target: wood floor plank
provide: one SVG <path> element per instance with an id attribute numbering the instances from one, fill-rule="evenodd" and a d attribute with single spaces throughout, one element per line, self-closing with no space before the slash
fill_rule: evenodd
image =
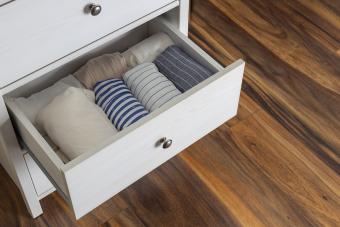
<path id="1" fill-rule="evenodd" d="M 20 196 L 20 193 L 14 183 L 10 178 L 5 171 L 1 165 L 0 168 L 0 226 L 29 226 L 31 219 L 27 210 L 26 209 L 24 202 Z"/>
<path id="2" fill-rule="evenodd" d="M 145 226 L 223 226 L 227 225 L 232 226 L 239 226 L 237 219 L 233 218 L 226 208 L 202 182 L 190 168 L 181 161 L 179 157 L 175 157 L 152 172 L 123 191 L 118 196 L 123 198 Z"/>
<path id="3" fill-rule="evenodd" d="M 260 112 L 249 118 L 242 124 L 240 124 L 231 129 L 232 137 L 243 153 L 250 158 L 260 167 L 262 172 L 276 184 L 278 188 L 288 195 L 293 203 L 296 203 L 309 219 L 319 225 L 335 226 L 340 220 L 339 214 L 340 206 L 340 185 L 337 183 L 340 182 L 340 178 L 337 174 L 332 174 L 332 178 L 328 178 L 329 184 L 325 184 L 325 179 L 320 179 L 314 172 L 310 165 L 306 165 L 303 161 L 295 156 L 297 152 L 303 152 L 305 156 L 314 155 L 306 150 L 290 150 L 294 149 L 290 144 L 294 142 L 283 137 L 280 132 L 285 130 L 276 126 L 275 122 L 268 118 L 268 114 Z M 322 171 L 328 172 L 328 168 L 325 164 L 321 166 L 311 166 L 316 167 Z"/>
<path id="4" fill-rule="evenodd" d="M 214 144 L 214 146 L 208 144 L 213 143 L 215 139 L 209 138 L 209 143 L 198 142 L 200 146 L 195 147 L 190 156 L 183 155 L 188 165 L 190 165 L 205 183 L 212 190 L 231 212 L 236 217 L 243 217 L 238 219 L 243 226 L 289 226 L 297 223 L 301 225 L 308 225 L 309 223 L 305 218 L 298 215 L 294 211 L 287 203 L 287 198 L 265 175 L 261 173 L 255 165 L 240 152 L 231 152 L 227 146 L 233 146 L 229 148 L 237 151 L 233 144 L 221 144 L 224 146 Z M 213 158 L 203 159 L 206 155 L 211 155 Z M 233 141 L 224 135 L 223 138 Z"/>
<path id="5" fill-rule="evenodd" d="M 340 177 L 334 174 L 328 177 L 330 187 L 311 169 L 316 167 L 328 173 L 328 165 L 314 166 L 310 162 L 306 163 L 293 153 L 301 152 L 313 156 L 312 152 L 306 153 L 307 149 L 296 151 L 292 151 L 290 146 L 285 143 L 291 143 L 291 137 L 289 141 L 279 133 L 286 130 L 281 127 L 272 129 L 273 121 L 269 115 L 262 111 L 249 117 L 241 123 L 231 127 L 222 126 L 208 137 L 200 141 L 197 146 L 193 146 L 190 151 L 182 154 L 181 156 L 210 188 L 225 204 L 231 212 L 242 217 L 243 225 L 248 226 L 308 226 L 312 225 L 323 226 L 336 226 L 340 223 L 339 214 L 340 207 L 339 186 Z M 208 154 L 210 159 L 205 158 Z"/>
<path id="6" fill-rule="evenodd" d="M 298 14 L 293 14 L 287 18 L 288 13 L 284 12 L 284 5 L 279 1 L 263 1 L 251 0 L 247 1 L 231 0 L 210 0 L 209 2 L 219 9 L 223 14 L 231 19 L 257 41 L 269 49 L 282 60 L 288 64 L 299 69 L 305 76 L 309 77 L 322 86 L 340 95 L 340 82 L 338 76 L 340 73 L 340 68 L 333 65 L 339 63 L 337 58 L 323 53 L 322 49 L 315 51 L 310 46 L 312 42 L 307 43 L 303 38 L 309 37 L 300 35 L 301 30 L 296 28 L 297 23 L 292 21 Z M 340 20 L 340 15 L 336 18 Z M 323 64 L 326 62 L 330 64 Z"/>
<path id="7" fill-rule="evenodd" d="M 296 1 L 290 0 L 285 0 L 285 2 L 289 4 L 292 8 L 296 9 L 299 13 L 303 15 L 318 26 L 321 30 L 325 31 L 333 36 L 336 40 L 340 41 L 340 36 L 339 32 L 340 28 L 340 22 L 339 18 L 340 12 L 340 5 L 338 1 L 330 0 L 313 0 L 315 1 L 307 0 L 300 0 Z"/>
<path id="8" fill-rule="evenodd" d="M 293 12 L 294 21 L 300 30 L 307 33 L 310 36 L 302 36 L 313 40 L 317 40 L 315 43 L 322 46 L 321 51 L 325 48 L 332 54 L 339 56 L 340 44 L 340 21 L 339 16 L 340 12 L 335 7 L 334 0 L 333 3 L 334 6 L 326 4 L 316 7 L 309 1 L 298 1 L 286 0 L 285 3 L 288 7 L 287 11 L 288 10 Z M 331 20 L 326 20 L 330 15 L 333 19 Z M 330 24 L 327 23 L 330 22 Z"/>
<path id="9" fill-rule="evenodd" d="M 237 116 L 236 116 L 230 120 L 226 123 L 228 126 L 232 126 L 237 124 L 243 121 L 248 118 L 248 117 L 261 110 L 260 106 L 259 106 L 247 95 L 243 92 L 241 92 L 240 99 Z"/>
<path id="10" fill-rule="evenodd" d="M 121 226 L 128 227 L 145 227 L 145 226 L 139 219 L 131 210 L 128 209 L 124 210 L 120 213 L 116 215 L 109 220 L 100 226 L 105 227 L 123 227 Z"/>
<path id="11" fill-rule="evenodd" d="M 323 86 L 312 78 L 302 73 L 299 69 L 300 65 L 290 65 L 280 57 L 285 54 L 276 55 L 269 46 L 264 44 L 271 42 L 266 39 L 259 42 L 260 37 L 256 38 L 241 27 L 211 3 L 207 1 L 195 1 L 193 8 L 193 13 L 191 19 L 191 36 L 194 40 L 223 64 L 228 64 L 230 60 L 224 56 L 234 56 L 234 60 L 242 57 L 247 62 L 243 90 L 264 109 L 273 115 L 277 120 L 302 141 L 312 150 L 324 161 L 330 165 L 336 172 L 340 173 L 339 165 L 340 161 L 340 123 L 339 119 L 340 113 L 340 104 L 339 106 L 340 95 Z M 334 70 L 340 70 L 340 57 L 336 64 L 330 65 L 324 63 L 325 67 L 334 68 Z M 278 44 L 281 51 L 285 52 L 284 43 Z M 297 57 L 303 59 L 304 55 L 297 55 Z M 336 80 L 340 81 L 340 77 L 338 75 Z M 234 1 L 225 1 L 229 4 Z M 244 17 L 249 14 L 244 13 Z M 252 19 L 250 16 L 247 21 Z"/>

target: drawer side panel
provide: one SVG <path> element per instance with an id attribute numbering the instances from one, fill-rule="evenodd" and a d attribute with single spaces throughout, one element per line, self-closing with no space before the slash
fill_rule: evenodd
<path id="1" fill-rule="evenodd" d="M 68 193 L 63 174 L 61 171 L 61 169 L 64 164 L 61 160 L 29 120 L 18 107 L 15 102 L 15 101 L 11 99 L 7 99 L 6 102 L 8 108 L 11 116 L 15 123 L 17 131 L 20 135 L 21 139 L 25 142 L 25 144 L 34 155 L 38 159 L 40 163 L 45 169 L 48 174 L 53 178 L 58 187 L 62 190 L 64 194 L 68 195 Z"/>

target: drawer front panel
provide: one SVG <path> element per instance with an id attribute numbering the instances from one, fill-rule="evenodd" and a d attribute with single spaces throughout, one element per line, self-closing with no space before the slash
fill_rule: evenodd
<path id="1" fill-rule="evenodd" d="M 43 67 L 84 46 L 144 16 L 175 1 L 173 0 L 139 0 L 137 5 L 135 0 L 97 0 L 92 2 L 101 5 L 102 9 L 101 13 L 97 16 L 93 16 L 86 10 L 89 2 L 78 0 L 69 1 L 63 0 L 58 1 L 46 0 L 38 0 L 36 1 L 15 1 L 0 7 L 0 26 L 1 30 L 0 39 L 0 60 L 1 72 L 0 87 L 3 87 L 38 69 Z"/>

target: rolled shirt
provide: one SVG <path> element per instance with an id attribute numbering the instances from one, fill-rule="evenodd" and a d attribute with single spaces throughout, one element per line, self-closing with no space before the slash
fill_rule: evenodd
<path id="1" fill-rule="evenodd" d="M 104 113 L 93 101 L 94 95 L 92 91 L 80 88 L 70 87 L 62 93 L 58 95 L 47 105 L 40 111 L 37 117 L 37 123 L 46 131 L 49 138 L 59 147 L 61 152 L 70 160 L 71 160 L 86 152 L 95 150 L 97 146 L 114 136 L 117 132 Z"/>
<path id="2" fill-rule="evenodd" d="M 123 79 L 128 87 L 131 91 L 134 96 L 144 105 L 147 110 L 151 112 L 165 104 L 176 97 L 182 93 L 174 86 L 174 85 L 169 79 L 159 72 L 155 64 L 151 63 L 144 63 L 135 67 L 127 72 L 123 75 Z"/>
<path id="3" fill-rule="evenodd" d="M 169 80 L 173 82 L 176 87 L 182 92 L 184 92 L 188 90 L 209 77 L 214 73 L 202 65 L 195 60 L 182 50 L 182 49 L 175 45 L 169 47 L 155 59 L 154 63 L 155 63 L 159 71 L 166 76 Z"/>
<path id="4" fill-rule="evenodd" d="M 95 97 L 96 104 L 101 107 L 106 114 L 109 119 L 116 128 L 116 129 L 121 130 L 136 122 L 147 115 L 148 111 L 144 107 L 134 96 L 122 80 L 118 79 L 109 79 L 97 83 L 94 87 Z"/>
<path id="5" fill-rule="evenodd" d="M 105 54 L 97 57 L 90 60 L 73 74 L 87 89 L 92 89 L 97 82 L 111 78 L 120 79 L 124 73 L 128 70 L 128 67 L 124 57 L 119 53 L 114 53 L 110 54 Z"/>

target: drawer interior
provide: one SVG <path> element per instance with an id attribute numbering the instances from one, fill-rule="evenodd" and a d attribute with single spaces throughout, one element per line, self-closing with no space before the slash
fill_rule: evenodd
<path id="1" fill-rule="evenodd" d="M 26 84 L 6 94 L 6 102 L 10 113 L 20 135 L 19 136 L 31 151 L 38 163 L 47 173 L 58 190 L 60 190 L 73 207 L 77 217 L 80 217 L 113 194 L 117 193 L 122 188 L 143 175 L 143 172 L 139 173 L 129 181 L 117 185 L 117 189 L 105 193 L 99 198 L 90 198 L 87 204 L 80 200 L 85 197 L 78 198 L 77 190 L 74 185 L 81 184 L 82 179 L 77 179 L 73 176 L 81 176 L 86 178 L 89 172 L 81 172 L 85 169 L 91 171 L 96 175 L 96 171 L 89 163 L 96 165 L 102 165 L 97 158 L 105 153 L 103 157 L 108 154 L 113 159 L 117 160 L 123 155 L 120 151 L 115 155 L 110 151 L 112 144 L 125 143 L 126 138 L 130 137 L 144 126 L 153 121 L 157 122 L 162 118 L 160 116 L 166 112 L 176 111 L 175 106 L 185 102 L 190 102 L 190 98 L 195 94 L 200 92 L 210 85 L 211 89 L 219 83 L 217 81 L 224 77 L 229 76 L 226 82 L 230 81 L 230 93 L 232 97 L 231 104 L 231 109 L 226 115 L 221 115 L 221 119 L 216 119 L 215 123 L 203 130 L 202 135 L 197 135 L 197 138 L 192 138 L 193 141 L 204 135 L 219 124 L 236 114 L 237 107 L 243 72 L 244 62 L 239 60 L 226 68 L 221 67 L 220 65 L 163 18 L 158 18 L 118 37 L 66 64 L 50 72 L 45 75 Z M 150 114 L 136 123 L 114 135 L 108 141 L 98 144 L 97 148 L 92 151 L 83 154 L 65 164 L 55 152 L 51 146 L 28 119 L 20 108 L 15 103 L 13 99 L 17 97 L 27 96 L 47 87 L 62 78 L 72 73 L 80 66 L 89 59 L 104 53 L 111 53 L 117 51 L 122 52 L 131 46 L 158 32 L 164 32 L 168 34 L 174 42 L 200 63 L 215 73 L 215 74 L 206 80 Z M 159 162 L 153 164 L 148 171 L 151 170 L 179 152 L 175 151 L 161 158 Z M 190 145 L 183 141 L 183 147 Z M 124 167 L 116 167 L 118 171 Z M 219 93 L 215 93 L 217 98 Z M 93 190 L 92 195 L 95 194 Z"/>
<path id="2" fill-rule="evenodd" d="M 48 87 L 63 78 L 71 74 L 88 60 L 96 56 L 107 53 L 119 52 L 123 52 L 132 46 L 152 35 L 159 32 L 164 32 L 168 34 L 174 42 L 177 45 L 184 49 L 192 57 L 201 64 L 216 73 L 223 69 L 220 65 L 203 51 L 196 49 L 187 48 L 184 42 L 183 38 L 176 36 L 180 33 L 177 30 L 175 36 L 172 32 L 171 26 L 164 18 L 160 19 L 158 18 L 148 23 L 144 24 L 125 34 L 116 38 L 68 63 L 34 80 L 6 94 L 6 101 L 10 107 L 14 106 L 14 110 L 21 115 L 23 119 L 28 120 L 27 124 L 31 126 L 30 128 L 32 131 L 36 131 L 37 137 L 47 145 L 48 155 L 52 155 L 52 159 L 57 159 L 56 163 L 60 166 L 69 161 L 60 155 L 51 154 L 56 152 L 58 154 L 58 151 L 55 146 L 48 137 L 40 135 L 38 131 L 16 104 L 12 101 L 17 97 L 27 97 Z M 119 138 L 121 133 L 114 135 L 112 140 L 113 142 L 115 137 Z M 104 145 L 98 145 L 98 150 Z M 164 27 L 164 23 L 168 25 Z M 21 141 L 21 142 L 25 143 L 25 141 Z"/>

